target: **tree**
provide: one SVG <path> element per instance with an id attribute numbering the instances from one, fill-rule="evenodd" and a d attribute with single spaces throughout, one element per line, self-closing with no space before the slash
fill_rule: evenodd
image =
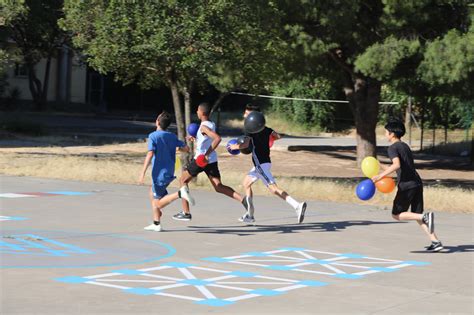
<path id="1" fill-rule="evenodd" d="M 419 94 L 426 92 L 425 83 L 418 78 L 417 70 L 423 60 L 423 54 L 428 43 L 453 29 L 461 30 L 468 23 L 467 2 L 452 0 L 420 0 L 400 1 L 396 0 L 360 1 L 349 0 L 337 1 L 299 0 L 301 1 L 283 1 L 287 14 L 287 31 L 294 48 L 301 52 L 303 56 L 317 60 L 333 60 L 329 70 L 339 72 L 339 77 L 344 86 L 344 91 L 353 111 L 357 133 L 357 157 L 359 163 L 366 156 L 375 156 L 376 142 L 375 128 L 377 121 L 382 83 L 400 82 L 399 88 L 403 91 L 420 86 Z"/>
<path id="2" fill-rule="evenodd" d="M 59 47 L 63 45 L 66 39 L 63 33 L 58 26 L 58 21 L 62 16 L 62 0 L 27 0 L 23 1 L 9 1 L 6 6 L 18 6 L 19 3 L 24 3 L 24 8 L 22 12 L 11 19 L 10 25 L 7 27 L 8 35 L 15 43 L 18 49 L 22 59 L 28 71 L 29 86 L 31 94 L 37 109 L 42 110 L 46 103 L 49 84 L 50 67 L 51 61 Z M 42 58 L 46 58 L 46 68 L 42 82 L 38 77 L 36 71 L 36 66 Z"/>
<path id="3" fill-rule="evenodd" d="M 116 80 L 126 84 L 137 82 L 144 88 L 153 88 L 165 83 L 171 90 L 179 137 L 185 138 L 185 124 L 190 123 L 192 97 L 192 91 L 204 85 L 219 66 L 238 59 L 239 54 L 245 54 L 246 49 L 254 49 L 240 45 L 245 39 L 258 33 L 260 14 L 253 1 L 200 1 L 184 0 L 162 1 L 138 1 L 128 2 L 95 0 L 81 1 L 68 0 L 65 5 L 65 18 L 62 22 L 62 26 L 72 33 L 73 43 L 85 53 L 89 65 L 101 73 L 113 73 Z M 183 98 L 185 102 L 185 115 L 183 115 Z"/>

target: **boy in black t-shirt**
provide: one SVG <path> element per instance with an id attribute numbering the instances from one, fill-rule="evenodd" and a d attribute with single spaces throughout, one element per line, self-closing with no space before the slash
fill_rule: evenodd
<path id="1" fill-rule="evenodd" d="M 402 122 L 395 122 L 390 122 L 385 126 L 387 139 L 392 143 L 388 148 L 388 155 L 392 162 L 392 165 L 384 170 L 381 174 L 374 176 L 372 179 L 374 183 L 395 171 L 397 172 L 398 190 L 395 199 L 393 203 L 392 216 L 395 220 L 405 221 L 412 220 L 416 220 L 421 227 L 428 235 L 432 243 L 426 249 L 430 251 L 439 251 L 444 248 L 434 232 L 434 214 L 430 212 L 423 214 L 424 209 L 423 198 L 423 186 L 422 181 L 415 168 L 412 152 L 408 145 L 400 140 L 405 133 L 405 128 Z M 407 211 L 411 205 L 411 212 Z"/>
<path id="2" fill-rule="evenodd" d="M 269 143 L 271 136 L 275 141 L 282 137 L 271 128 L 265 127 L 261 132 L 252 134 L 247 134 L 246 141 L 242 144 L 236 144 L 229 147 L 233 150 L 249 148 L 251 141 L 253 144 L 252 155 L 252 159 L 254 166 L 246 176 L 243 182 L 243 185 L 246 191 L 246 196 L 243 203 L 247 208 L 247 212 L 238 221 L 249 223 L 255 222 L 254 215 L 254 208 L 252 198 L 253 196 L 252 185 L 260 179 L 268 188 L 272 193 L 284 200 L 294 208 L 298 219 L 298 223 L 303 223 L 307 202 L 299 202 L 294 199 L 286 192 L 279 188 L 276 183 L 271 172 L 270 147 Z M 244 118 L 251 112 L 260 110 L 258 106 L 248 104 L 244 113 Z"/>

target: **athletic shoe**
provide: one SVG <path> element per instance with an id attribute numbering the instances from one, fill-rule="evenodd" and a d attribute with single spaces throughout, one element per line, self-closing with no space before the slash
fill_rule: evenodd
<path id="1" fill-rule="evenodd" d="M 160 232 L 162 231 L 161 224 L 158 225 L 152 224 L 143 228 L 145 229 L 143 230 L 151 231 Z"/>
<path id="2" fill-rule="evenodd" d="M 190 195 L 188 187 L 184 186 L 182 187 L 181 187 L 179 191 L 180 193 L 180 197 L 183 199 L 187 200 L 190 204 L 192 206 L 196 205 L 195 204 L 195 201 L 193 197 Z"/>
<path id="3" fill-rule="evenodd" d="M 296 210 L 298 218 L 298 223 L 301 224 L 304 220 L 305 213 L 307 204 L 305 203 L 307 202 L 303 202 L 299 204 Z"/>
<path id="4" fill-rule="evenodd" d="M 424 214 L 422 218 L 423 223 L 425 223 L 428 227 L 429 232 L 431 235 L 434 231 L 434 213 L 432 212 L 428 212 Z"/>
<path id="5" fill-rule="evenodd" d="M 255 218 L 252 216 L 251 216 L 247 213 L 245 214 L 237 220 L 241 221 L 239 222 L 248 223 L 253 223 L 255 222 Z"/>
<path id="6" fill-rule="evenodd" d="M 437 252 L 443 249 L 444 248 L 441 242 L 439 241 L 437 242 L 432 242 L 431 245 L 426 248 L 426 250 L 430 251 Z"/>
<path id="7" fill-rule="evenodd" d="M 182 211 L 177 214 L 173 216 L 173 219 L 183 221 L 191 221 L 192 217 L 193 216 L 189 213 L 186 213 Z"/>

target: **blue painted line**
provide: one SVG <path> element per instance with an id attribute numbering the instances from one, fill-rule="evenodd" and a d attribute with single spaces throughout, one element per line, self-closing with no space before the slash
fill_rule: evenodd
<path id="1" fill-rule="evenodd" d="M 245 278 L 249 278 L 258 276 L 260 274 L 250 272 L 246 272 L 234 271 L 232 272 L 230 272 L 226 275 L 232 275 L 238 277 Z"/>
<path id="2" fill-rule="evenodd" d="M 269 265 L 264 267 L 271 270 L 273 270 L 286 271 L 295 269 L 296 268 L 298 267 L 283 266 L 277 265 Z"/>
<path id="3" fill-rule="evenodd" d="M 219 299 L 207 299 L 203 300 L 194 302 L 196 304 L 212 306 L 219 307 L 230 305 L 235 303 L 236 302 Z"/>
<path id="4" fill-rule="evenodd" d="M 29 218 L 23 217 L 17 217 L 5 216 L 4 220 L 2 221 L 9 221 L 7 220 L 13 221 L 17 221 L 26 220 Z"/>
<path id="5" fill-rule="evenodd" d="M 278 250 L 293 251 L 303 251 L 307 250 L 305 248 L 295 247 L 283 247 L 285 248 L 281 248 Z"/>
<path id="6" fill-rule="evenodd" d="M 35 266 L 36 265 L 22 266 L 10 266 L 0 265 L 0 268 L 11 269 L 15 268 L 19 269 L 28 268 L 89 268 L 109 266 L 116 266 L 134 264 L 139 264 L 151 262 L 159 260 L 173 256 L 176 252 L 176 249 L 169 245 L 158 241 L 148 240 L 140 238 L 132 237 L 116 234 L 110 234 L 109 237 L 136 240 L 159 245 L 167 249 L 168 253 L 161 256 L 157 256 L 142 260 L 138 261 L 132 261 L 116 263 L 97 264 L 73 265 L 69 265 L 65 266 L 61 265 Z M 53 232 L 68 233 L 72 233 L 80 235 L 99 236 L 103 236 L 103 234 L 97 233 L 89 233 L 69 231 L 65 231 L 57 230 L 59 231 L 43 230 L 32 229 L 29 231 L 42 232 Z M 17 229 L 2 229 L 4 231 L 19 230 Z"/>
<path id="7" fill-rule="evenodd" d="M 373 267 L 368 270 L 371 270 L 383 272 L 394 272 L 400 269 L 396 268 L 398 269 L 394 268 L 378 267 Z"/>
<path id="8" fill-rule="evenodd" d="M 337 256 L 343 256 L 349 258 L 354 258 L 356 259 L 360 258 L 364 258 L 368 257 L 363 255 L 351 253 L 343 253 L 345 254 L 340 254 Z"/>
<path id="9" fill-rule="evenodd" d="M 344 279 L 359 279 L 364 277 L 362 275 L 348 274 L 333 274 L 335 275 L 331 275 L 334 277 Z"/>
<path id="10" fill-rule="evenodd" d="M 111 271 L 114 273 L 118 273 L 124 275 L 141 275 L 145 273 L 147 273 L 142 271 L 130 269 L 121 269 L 119 270 L 115 270 Z"/>
<path id="11" fill-rule="evenodd" d="M 325 282 L 324 282 L 308 280 L 304 280 L 296 283 L 295 284 L 308 286 L 311 287 L 317 287 L 326 286 L 329 284 Z"/>
<path id="12" fill-rule="evenodd" d="M 145 296 L 149 295 L 153 295 L 160 292 L 161 291 L 147 288 L 129 288 L 127 289 L 123 289 L 124 292 L 133 294 L 138 295 L 145 295 Z"/>
<path id="13" fill-rule="evenodd" d="M 2 247 L 6 247 L 12 250 L 19 251 L 26 251 L 26 249 L 24 247 L 14 244 L 4 241 L 1 241 L 0 239 L 0 248 Z"/>
<path id="14" fill-rule="evenodd" d="M 246 293 L 250 294 L 254 294 L 262 296 L 274 296 L 283 294 L 283 292 L 279 291 L 272 290 L 266 289 L 255 289 L 257 290 L 253 290 Z"/>
<path id="15" fill-rule="evenodd" d="M 84 192 L 66 191 L 51 191 L 49 192 L 45 192 L 48 194 L 64 195 L 69 196 L 77 196 L 89 195 L 93 194 L 89 192 Z"/>
<path id="16" fill-rule="evenodd" d="M 162 266 L 166 266 L 178 268 L 184 268 L 193 267 L 194 265 L 186 263 L 174 262 L 168 262 L 170 263 L 166 263 L 162 264 Z"/>
<path id="17" fill-rule="evenodd" d="M 196 286 L 204 286 L 209 285 L 214 283 L 212 281 L 208 281 L 199 279 L 186 279 L 184 280 L 180 280 L 179 283 L 181 283 Z"/>
<path id="18" fill-rule="evenodd" d="M 202 258 L 201 260 L 213 262 L 220 263 L 225 263 L 230 261 L 232 260 L 224 258 L 216 257 L 209 257 L 205 258 Z"/>
<path id="19" fill-rule="evenodd" d="M 90 254 L 94 253 L 90 251 L 76 246 L 64 243 L 47 238 L 42 237 L 43 240 L 50 243 L 58 246 L 61 247 L 67 248 L 71 250 L 75 253 L 82 253 L 86 254 Z"/>
<path id="20" fill-rule="evenodd" d="M 93 279 L 83 278 L 85 277 L 71 276 L 66 276 L 68 277 L 57 278 L 53 279 L 60 282 L 69 283 L 85 283 L 90 281 L 94 281 Z"/>
<path id="21" fill-rule="evenodd" d="M 403 261 L 399 263 L 402 264 L 407 264 L 415 266 L 423 266 L 432 264 L 429 262 L 414 261 Z"/>

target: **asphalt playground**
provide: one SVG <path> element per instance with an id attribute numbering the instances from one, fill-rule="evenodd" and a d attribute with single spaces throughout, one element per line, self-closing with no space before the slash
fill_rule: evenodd
<path id="1" fill-rule="evenodd" d="M 144 231 L 143 227 L 151 223 L 151 213 L 146 186 L 122 185 L 22 177 L 0 176 L 0 183 L 0 268 L 0 314 L 202 314 L 206 313 L 237 314 L 474 314 L 474 251 L 473 216 L 469 214 L 436 213 L 436 231 L 446 247 L 440 253 L 428 253 L 424 249 L 428 242 L 416 223 L 394 222 L 389 211 L 361 205 L 309 201 L 304 224 L 296 225 L 296 215 L 282 200 L 270 197 L 255 197 L 257 225 L 244 225 L 236 220 L 244 211 L 237 202 L 212 192 L 190 189 L 198 204 L 192 208 L 193 220 L 189 222 L 174 221 L 171 216 L 181 209 L 179 200 L 164 210 L 163 232 Z"/>

